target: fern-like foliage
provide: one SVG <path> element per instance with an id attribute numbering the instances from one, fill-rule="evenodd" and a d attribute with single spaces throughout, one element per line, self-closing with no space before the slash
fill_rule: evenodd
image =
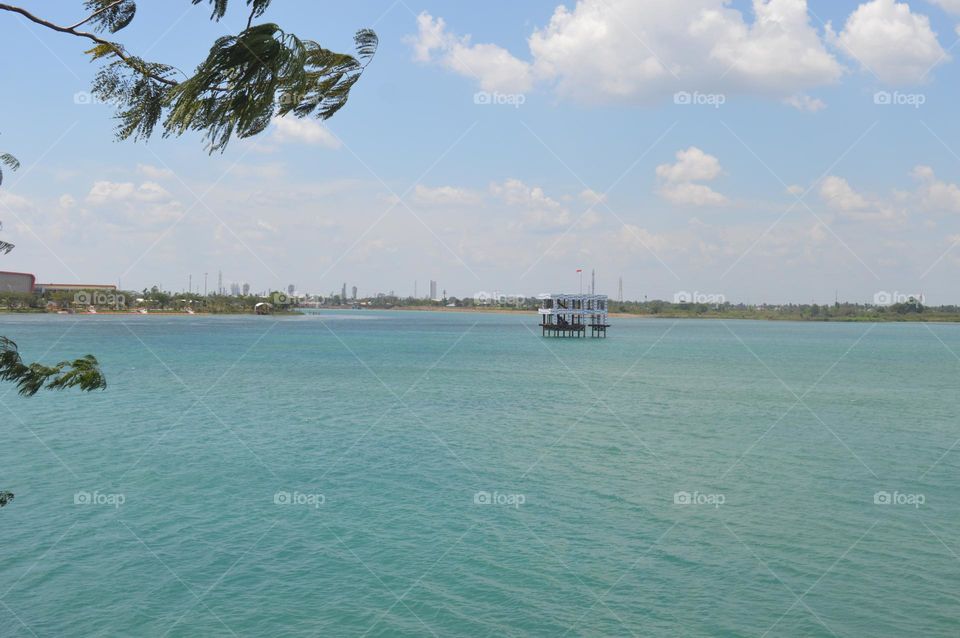
<path id="1" fill-rule="evenodd" d="M 148 140 L 160 124 L 164 136 L 179 136 L 191 130 L 203 133 L 211 153 L 224 150 L 234 136 L 245 138 L 261 133 L 275 116 L 284 116 L 330 118 L 346 104 L 351 91 L 376 53 L 379 39 L 374 31 L 366 28 L 355 33 L 355 54 L 335 53 L 310 40 L 302 39 L 272 23 L 254 25 L 252 21 L 265 15 L 273 0 L 246 0 L 247 27 L 238 34 L 216 40 L 204 61 L 189 75 L 169 65 L 148 61 L 129 53 L 122 45 L 96 34 L 114 34 L 126 28 L 136 16 L 136 0 L 84 0 L 89 16 L 72 26 L 55 25 L 22 8 L 0 2 L 0 11 L 14 12 L 55 31 L 91 40 L 95 45 L 87 52 L 94 60 L 108 61 L 94 79 L 93 92 L 100 100 L 116 105 L 118 124 L 116 132 L 119 139 Z M 210 3 L 212 20 L 219 21 L 238 0 L 191 0 L 194 5 Z M 81 29 L 85 25 L 92 25 L 92 32 Z"/>
<path id="2" fill-rule="evenodd" d="M 310 40 L 304 40 L 271 22 L 250 26 L 237 35 L 218 38 L 191 77 L 180 81 L 174 68 L 128 55 L 117 45 L 102 42 L 88 52 L 95 58 L 115 58 L 96 75 L 93 90 L 98 99 L 118 105 L 116 135 L 121 139 L 146 140 L 161 124 L 164 137 L 179 136 L 189 131 L 202 132 L 210 152 L 224 151 L 233 137 L 247 138 L 263 132 L 274 117 L 292 113 L 297 117 L 330 118 L 346 104 L 351 90 L 377 51 L 378 38 L 374 31 L 365 28 L 355 35 L 355 55 L 333 52 Z M 269 9 L 272 0 L 247 0 L 251 21 Z M 228 0 L 192 0 L 194 4 L 210 1 L 215 21 L 225 16 Z"/>
<path id="3" fill-rule="evenodd" d="M 269 23 L 251 27 L 237 36 L 224 37 L 215 42 L 206 60 L 197 67 L 194 76 L 167 91 L 169 115 L 164 123 L 165 135 L 180 135 L 190 130 L 205 132 L 211 151 L 223 150 L 234 135 L 245 138 L 257 135 L 267 127 L 274 115 L 285 115 L 292 111 L 298 117 L 314 115 L 326 120 L 345 105 L 352 87 L 376 49 L 376 35 L 370 30 L 357 35 L 358 57 L 332 52 L 311 41 L 305 41 L 283 31 L 278 25 Z"/>
<path id="4" fill-rule="evenodd" d="M 197 5 L 206 2 L 210 3 L 213 10 L 211 18 L 218 21 L 225 16 L 228 6 L 228 0 L 192 0 L 193 5 Z M 273 0 L 247 0 L 247 5 L 251 7 L 251 19 L 258 18 L 264 14 Z"/>
<path id="5" fill-rule="evenodd" d="M 79 359 L 61 362 L 53 366 L 47 366 L 39 363 L 25 364 L 20 356 L 16 343 L 5 337 L 0 337 L 0 380 L 16 383 L 20 396 L 33 396 L 42 389 L 57 390 L 78 387 L 83 391 L 105 390 L 107 385 L 96 358 L 91 354 Z"/>
<path id="6" fill-rule="evenodd" d="M 3 166 L 6 166 L 12 170 L 17 171 L 20 167 L 20 162 L 12 155 L 8 153 L 2 153 L 0 156 L 0 185 L 2 185 L 3 179 Z M 0 240 L 0 254 L 8 254 L 14 249 L 15 245 L 4 241 Z M 2 230 L 2 222 L 0 222 L 0 230 Z"/>
<path id="7" fill-rule="evenodd" d="M 94 26 L 95 31 L 102 32 L 116 33 L 129 25 L 135 16 L 137 7 L 134 0 L 86 0 L 84 7 L 93 14 L 89 20 Z"/>
<path id="8" fill-rule="evenodd" d="M 2 185 L 3 179 L 3 166 L 5 166 L 12 170 L 17 171 L 20 167 L 20 162 L 12 155 L 8 153 L 0 154 L 0 185 Z"/>

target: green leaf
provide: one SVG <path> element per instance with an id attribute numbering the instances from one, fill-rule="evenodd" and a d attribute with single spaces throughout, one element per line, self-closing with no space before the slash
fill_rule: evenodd
<path id="1" fill-rule="evenodd" d="M 54 366 L 47 366 L 37 363 L 27 365 L 23 363 L 15 343 L 6 337 L 0 337 L 0 380 L 14 382 L 18 387 L 20 396 L 32 396 L 44 388 L 51 390 L 61 390 L 79 386 L 82 391 L 104 390 L 107 385 L 96 358 L 91 355 L 72 361 L 61 362 Z"/>
<path id="2" fill-rule="evenodd" d="M 21 165 L 17 158 L 10 154 L 6 153 L 0 155 L 0 165 L 4 165 L 14 171 L 19 170 Z M 0 185 L 2 185 L 3 179 L 3 172 L 0 168 Z"/>
<path id="3" fill-rule="evenodd" d="M 92 13 L 99 11 L 91 21 L 95 31 L 100 32 L 106 31 L 112 33 L 116 33 L 129 25 L 135 16 L 137 7 L 134 0 L 87 0 L 84 4 L 85 8 Z"/>

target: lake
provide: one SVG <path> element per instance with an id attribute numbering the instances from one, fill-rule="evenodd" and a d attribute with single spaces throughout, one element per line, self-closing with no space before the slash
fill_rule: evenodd
<path id="1" fill-rule="evenodd" d="M 960 325 L 613 319 L 608 339 L 543 339 L 532 315 L 357 311 L 329 312 L 293 317 L 0 316 L 0 333 L 16 340 L 26 360 L 52 363 L 90 353 L 98 355 L 110 386 L 103 393 L 47 392 L 26 400 L 0 384 L 3 431 L 1 488 L 15 492 L 17 498 L 0 512 L 0 636 L 957 636 L 960 632 L 960 392 Z"/>

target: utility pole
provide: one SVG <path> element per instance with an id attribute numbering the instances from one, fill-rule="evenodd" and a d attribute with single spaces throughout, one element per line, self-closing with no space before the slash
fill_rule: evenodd
<path id="1" fill-rule="evenodd" d="M 623 286 L 622 275 L 619 279 L 619 300 L 622 304 L 623 300 Z"/>
<path id="2" fill-rule="evenodd" d="M 188 277 L 188 293 L 192 295 L 192 275 L 191 273 Z"/>
<path id="3" fill-rule="evenodd" d="M 595 295 L 595 269 L 591 269 L 591 295 Z"/>
<path id="4" fill-rule="evenodd" d="M 206 297 L 208 294 L 208 273 L 204 272 L 204 296 Z"/>

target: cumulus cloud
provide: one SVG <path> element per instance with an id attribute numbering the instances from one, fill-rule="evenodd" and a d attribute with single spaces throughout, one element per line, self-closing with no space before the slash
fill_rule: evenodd
<path id="1" fill-rule="evenodd" d="M 97 205 L 112 202 L 125 202 L 129 201 L 144 202 L 155 202 L 171 200 L 172 195 L 156 182 L 145 182 L 138 186 L 131 182 L 124 182 L 96 181 L 85 199 L 87 203 Z"/>
<path id="2" fill-rule="evenodd" d="M 174 172 L 169 169 L 146 164 L 138 164 L 137 169 L 138 173 L 139 173 L 148 179 L 157 180 L 169 179 L 174 177 Z"/>
<path id="3" fill-rule="evenodd" d="M 179 217 L 182 213 L 182 206 L 171 193 L 155 182 L 145 182 L 139 185 L 129 182 L 96 181 L 83 201 L 88 206 L 109 214 L 117 213 L 138 224 L 148 224 L 162 222 Z"/>
<path id="4" fill-rule="evenodd" d="M 728 202 L 726 197 L 705 185 L 686 182 L 687 183 L 669 184 L 663 185 L 659 190 L 660 195 L 674 204 L 696 206 L 719 206 Z"/>
<path id="5" fill-rule="evenodd" d="M 889 84 L 916 84 L 924 81 L 932 69 L 951 58 L 940 45 L 927 16 L 913 13 L 909 5 L 891 0 L 871 0 L 860 5 L 848 18 L 839 36 L 830 32 L 831 39 L 856 60 L 865 71 L 875 74 L 882 81 Z"/>
<path id="6" fill-rule="evenodd" d="M 660 184 L 658 193 L 673 204 L 699 206 L 722 205 L 728 202 L 727 198 L 706 185 L 694 182 L 712 181 L 722 174 L 722 168 L 718 159 L 696 147 L 692 146 L 685 150 L 678 151 L 675 156 L 678 162 L 671 164 L 663 164 L 656 167 L 656 174 Z"/>
<path id="7" fill-rule="evenodd" d="M 551 210 L 558 210 L 562 208 L 560 202 L 547 196 L 541 187 L 529 186 L 519 179 L 511 178 L 501 183 L 494 183 L 490 184 L 490 190 L 493 195 L 502 199 L 509 204 L 523 206 L 529 208 L 537 208 Z"/>
<path id="8" fill-rule="evenodd" d="M 854 211 L 866 209 L 869 205 L 867 199 L 851 187 L 847 180 L 837 176 L 828 176 L 822 181 L 820 189 L 820 196 L 829 207 L 841 211 Z"/>
<path id="9" fill-rule="evenodd" d="M 494 44 L 472 44 L 470 35 L 459 37 L 448 32 L 443 18 L 435 18 L 425 11 L 417 17 L 418 34 L 405 40 L 413 47 L 415 60 L 426 63 L 433 62 L 461 75 L 475 78 L 483 90 L 516 93 L 530 90 L 532 83 L 531 65 L 515 57 L 507 50 Z"/>
<path id="10" fill-rule="evenodd" d="M 559 94 L 582 102 L 652 101 L 665 98 L 680 90 L 693 90 L 771 95 L 783 98 L 838 81 L 844 70 L 811 23 L 806 0 L 754 0 L 751 17 L 731 7 L 728 0 L 579 0 L 573 9 L 558 5 L 546 26 L 534 30 L 528 40 L 530 61 L 522 60 L 494 44 L 472 44 L 469 38 L 452 35 L 443 20 L 424 13 L 418 19 L 418 35 L 408 39 L 417 60 L 437 63 L 463 75 L 477 77 L 486 90 L 525 91 L 536 81 L 552 85 Z"/>
<path id="11" fill-rule="evenodd" d="M 854 189 L 846 179 L 836 176 L 827 176 L 820 184 L 819 195 L 829 209 L 837 211 L 846 218 L 862 221 L 893 221 L 901 218 L 894 207 L 878 198 L 863 194 Z"/>
<path id="12" fill-rule="evenodd" d="M 805 94 L 799 94 L 783 99 L 784 103 L 798 110 L 810 112 L 816 112 L 826 108 L 826 104 L 822 100 L 814 98 Z"/>
<path id="13" fill-rule="evenodd" d="M 715 157 L 707 154 L 697 147 L 691 147 L 685 150 L 677 151 L 676 156 L 678 161 L 674 164 L 666 164 L 656 167 L 656 173 L 659 179 L 674 182 L 712 180 L 719 176 L 722 171 L 719 160 Z"/>
<path id="14" fill-rule="evenodd" d="M 491 194 L 505 203 L 522 209 L 522 214 L 519 220 L 510 225 L 513 230 L 552 230 L 569 227 L 575 220 L 569 211 L 557 200 L 548 196 L 541 187 L 528 185 L 519 179 L 511 178 L 499 183 L 491 183 L 489 189 Z M 595 224 L 597 220 L 596 216 L 588 215 L 580 218 L 581 225 L 585 227 Z"/>
<path id="15" fill-rule="evenodd" d="M 916 193 L 920 206 L 926 210 L 948 212 L 960 212 L 960 188 L 955 184 L 945 182 L 937 179 L 933 169 L 928 166 L 921 165 L 914 168 L 911 174 L 919 183 Z"/>
<path id="16" fill-rule="evenodd" d="M 414 199 L 417 203 L 432 205 L 456 205 L 475 204 L 481 201 L 480 195 L 476 192 L 465 189 L 449 186 L 442 186 L 433 188 L 418 184 L 414 190 Z"/>
<path id="17" fill-rule="evenodd" d="M 76 199 L 72 196 L 68 194 L 64 194 L 59 198 L 58 203 L 61 209 L 67 211 L 73 209 L 76 205 Z"/>
<path id="18" fill-rule="evenodd" d="M 331 149 L 339 149 L 342 144 L 339 139 L 330 132 L 325 126 L 314 120 L 296 118 L 292 116 L 280 118 L 274 118 L 273 123 L 275 131 L 271 139 L 280 143 L 297 143 L 320 146 Z"/>
<path id="19" fill-rule="evenodd" d="M 15 213 L 24 212 L 31 212 L 35 210 L 34 204 L 28 198 L 13 194 L 5 190 L 0 190 L 0 207 Z"/>
<path id="20" fill-rule="evenodd" d="M 651 252 L 656 254 L 665 250 L 673 245 L 668 237 L 651 232 L 644 228 L 631 224 L 624 224 L 616 235 L 615 240 L 624 248 L 632 252 Z"/>

